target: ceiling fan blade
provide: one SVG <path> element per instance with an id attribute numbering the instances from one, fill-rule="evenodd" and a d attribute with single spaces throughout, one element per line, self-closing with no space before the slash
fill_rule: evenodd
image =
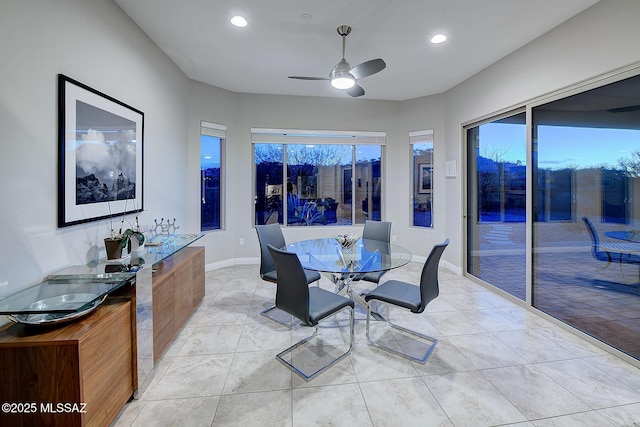
<path id="1" fill-rule="evenodd" d="M 287 77 L 292 79 L 309 80 L 329 80 L 329 78 L 325 77 L 317 77 L 299 76 L 289 76 Z"/>
<path id="2" fill-rule="evenodd" d="M 357 79 L 372 75 L 381 71 L 386 67 L 385 61 L 379 58 L 364 62 L 354 67 L 349 72 Z"/>
<path id="3" fill-rule="evenodd" d="M 640 111 L 640 105 L 632 105 L 630 106 L 608 109 L 607 112 L 612 113 L 622 113 Z"/>
<path id="4" fill-rule="evenodd" d="M 346 92 L 351 96 L 353 97 L 357 97 L 361 96 L 365 94 L 365 92 L 363 88 L 357 84 L 355 84 L 352 88 L 347 90 Z"/>

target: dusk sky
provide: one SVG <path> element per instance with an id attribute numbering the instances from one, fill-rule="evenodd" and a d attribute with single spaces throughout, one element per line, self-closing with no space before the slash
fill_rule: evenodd
<path id="1" fill-rule="evenodd" d="M 640 130 L 550 126 L 538 126 L 538 159 L 539 167 L 548 168 L 607 166 L 613 167 L 617 165 L 618 159 L 630 156 L 632 151 L 640 149 Z M 519 160 L 522 164 L 526 164 L 526 130 L 524 125 L 520 124 L 491 123 L 480 126 L 481 155 L 490 158 L 492 153 L 502 153 L 502 160 L 515 163 Z"/>

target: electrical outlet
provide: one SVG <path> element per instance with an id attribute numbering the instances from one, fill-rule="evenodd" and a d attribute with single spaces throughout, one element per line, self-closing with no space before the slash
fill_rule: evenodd
<path id="1" fill-rule="evenodd" d="M 392 235 L 392 241 L 395 242 L 397 241 L 397 237 L 396 235 Z"/>
<path id="2" fill-rule="evenodd" d="M 239 245 L 243 246 L 245 243 L 245 242 L 243 238 L 240 238 L 239 241 Z"/>

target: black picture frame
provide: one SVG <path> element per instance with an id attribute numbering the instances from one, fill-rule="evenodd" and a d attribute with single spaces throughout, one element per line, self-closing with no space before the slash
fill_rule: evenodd
<path id="1" fill-rule="evenodd" d="M 58 132 L 59 136 L 58 193 L 58 227 L 64 227 L 127 214 L 143 210 L 143 157 L 144 135 L 144 113 L 118 100 L 60 73 L 58 79 Z"/>

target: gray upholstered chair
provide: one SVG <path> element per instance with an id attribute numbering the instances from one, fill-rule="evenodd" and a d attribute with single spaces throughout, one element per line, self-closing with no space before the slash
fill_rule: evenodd
<path id="1" fill-rule="evenodd" d="M 366 336 L 369 344 L 416 362 L 424 364 L 438 343 L 436 339 L 394 324 L 387 319 L 387 325 L 392 328 L 424 341 L 430 344 L 423 357 L 416 357 L 402 352 L 383 344 L 379 341 L 373 341 L 370 336 L 370 321 L 372 310 L 372 302 L 377 301 L 399 307 L 408 309 L 413 313 L 419 314 L 423 312 L 427 305 L 439 295 L 438 268 L 441 256 L 449 243 L 449 238 L 442 243 L 434 246 L 425 263 L 421 275 L 420 284 L 416 285 L 398 280 L 388 280 L 365 295 L 364 298 L 368 305 L 366 323 Z"/>
<path id="2" fill-rule="evenodd" d="M 277 248 L 283 248 L 286 244 L 282 231 L 279 224 L 271 224 L 267 225 L 257 225 L 256 230 L 258 237 L 261 252 L 260 277 L 264 280 L 273 283 L 277 283 L 277 272 L 275 264 L 267 247 L 270 244 Z M 277 307 L 274 305 L 260 312 L 261 315 L 282 325 L 291 328 L 293 318 L 288 324 L 269 314 Z M 311 283 L 321 280 L 321 275 L 317 272 L 304 270 L 307 283 Z"/>
<path id="3" fill-rule="evenodd" d="M 313 334 L 276 355 L 276 359 L 308 382 L 325 371 L 347 356 L 351 351 L 354 341 L 354 304 L 353 300 L 318 287 L 309 287 L 304 270 L 296 254 L 278 249 L 271 245 L 267 246 L 275 263 L 278 273 L 276 297 L 276 307 L 290 314 L 301 321 L 304 326 L 315 327 Z M 302 346 L 317 335 L 320 321 L 345 309 L 349 310 L 350 315 L 349 322 L 350 336 L 348 349 L 337 357 L 330 357 L 328 362 L 318 369 L 314 368 L 311 374 L 305 373 L 302 367 L 294 365 L 294 350 Z M 328 352 L 320 351 L 321 358 Z"/>
<path id="4" fill-rule="evenodd" d="M 367 239 L 389 242 L 391 237 L 391 222 L 366 220 L 364 226 L 362 238 Z"/>
<path id="5" fill-rule="evenodd" d="M 367 241 L 381 242 L 389 244 L 391 239 L 391 222 L 377 221 L 366 220 L 364 226 L 362 238 L 365 242 Z M 374 272 L 366 273 L 361 276 L 357 276 L 352 280 L 361 280 L 373 283 L 378 284 L 382 276 L 387 272 L 382 271 L 380 272 Z"/>

